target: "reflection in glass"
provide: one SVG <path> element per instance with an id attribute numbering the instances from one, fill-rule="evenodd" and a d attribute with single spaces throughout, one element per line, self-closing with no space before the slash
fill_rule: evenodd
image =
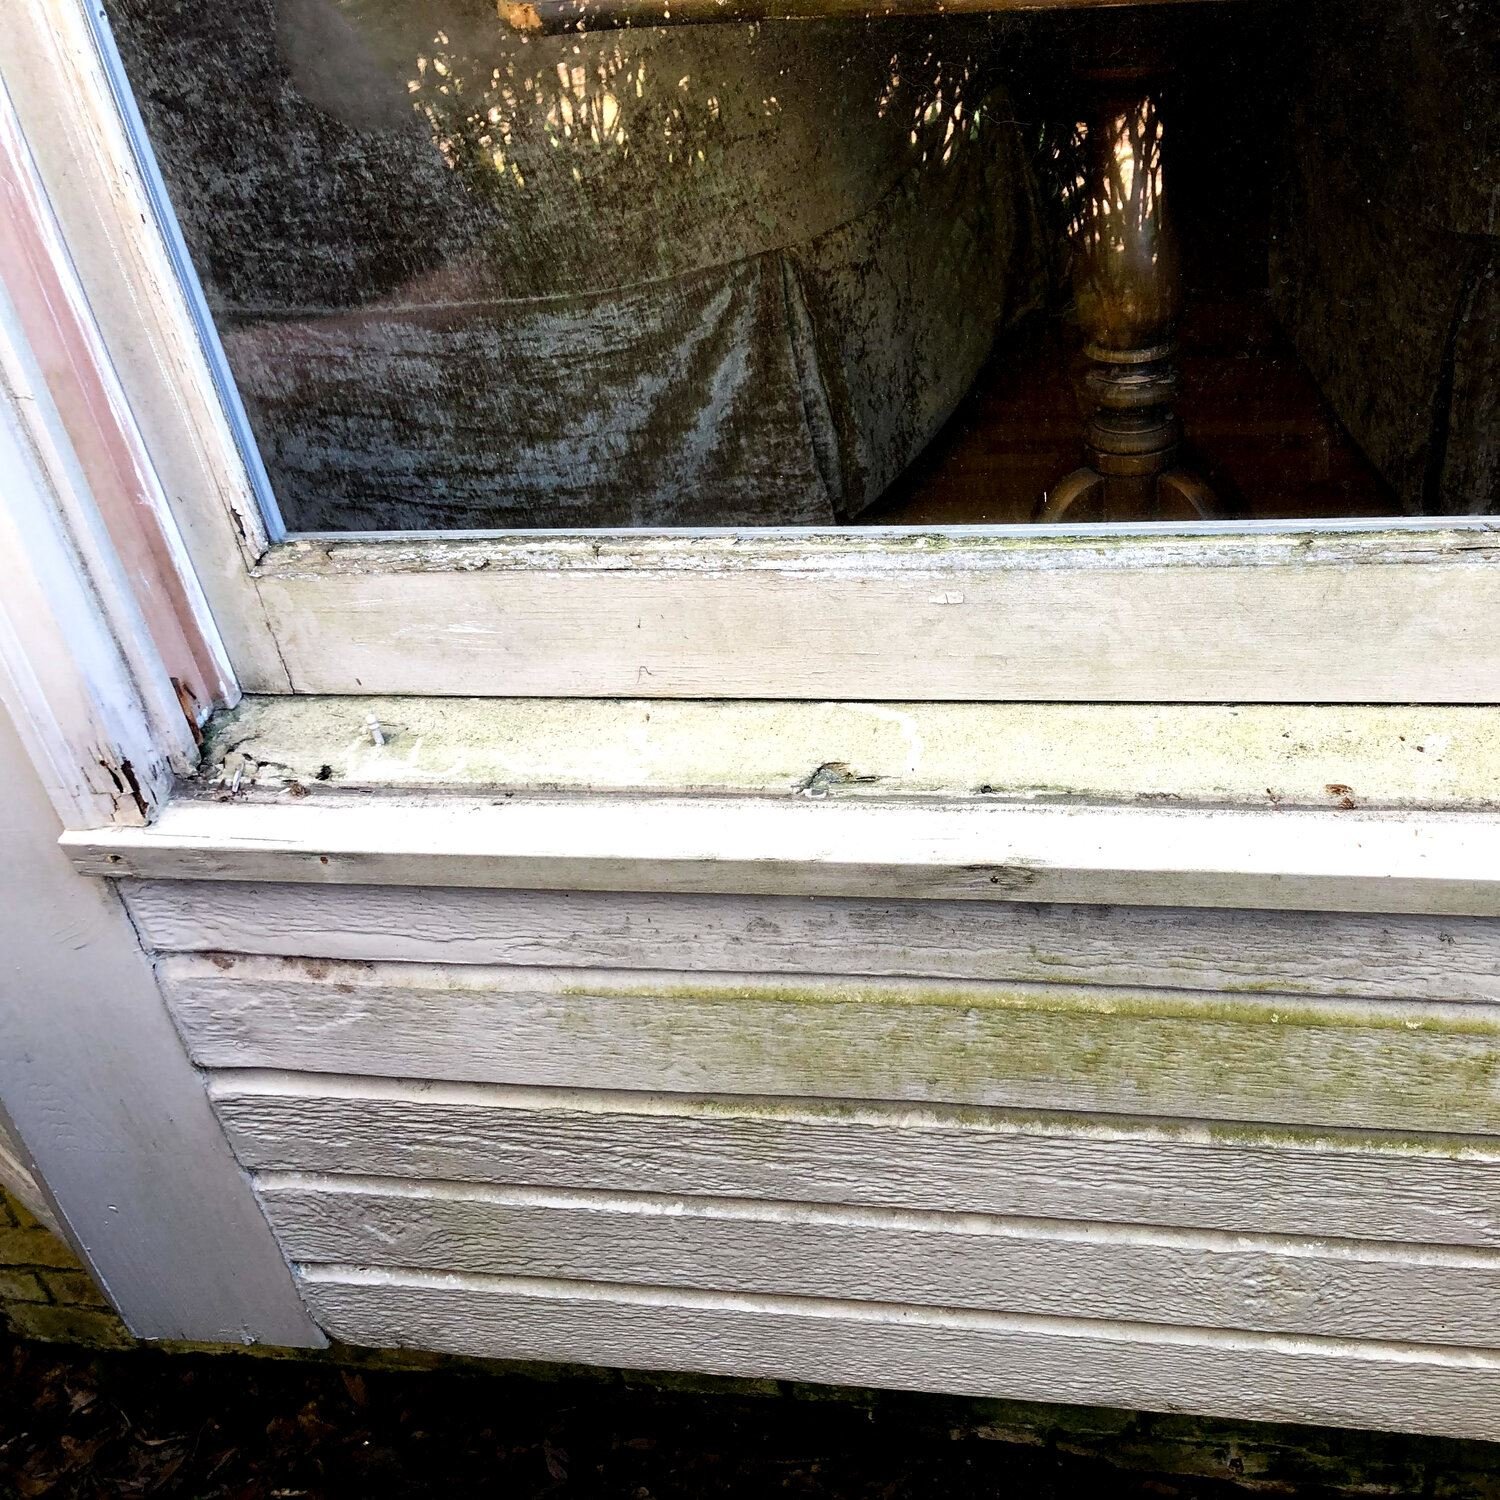
<path id="1" fill-rule="evenodd" d="M 1113 102 L 1093 125 L 1085 119 L 1076 125 L 1073 152 L 1086 163 L 1069 196 L 1069 239 L 1075 247 L 1074 290 L 1080 320 L 1095 343 L 1112 350 L 1130 350 L 1162 341 L 1171 334 L 1181 311 L 1181 282 L 1175 226 L 1166 213 L 1162 159 L 1164 127 L 1159 103 L 1149 95 Z"/>
<path id="2" fill-rule="evenodd" d="M 1034 188 L 988 26 L 845 22 L 685 27 L 556 36 L 517 35 L 486 0 L 253 0 L 231 7 L 181 0 L 111 0 L 110 13 L 285 518 L 291 529 L 648 525 L 825 524 L 858 516 L 921 451 L 969 388 L 1001 328 L 1042 295 Z"/>
<path id="3" fill-rule="evenodd" d="M 1047 522 L 1078 521 L 1225 519 L 1228 511 L 1209 485 L 1180 461 L 1183 432 L 1175 407 L 1179 391 L 1176 330 L 1184 302 L 1177 233 L 1168 208 L 1163 116 L 1158 98 L 1150 89 L 1155 68 L 1144 54 L 1126 78 L 1118 66 L 1094 81 L 1094 113 L 1074 128 L 1068 147 L 1078 166 L 1066 189 L 1074 303 L 1089 366 L 1085 383 L 1093 407 L 1085 427 L 1085 462 L 1047 491 L 1037 504 L 1036 519 Z"/>
<path id="4" fill-rule="evenodd" d="M 1272 206 L 1269 278 L 1274 311 L 1327 400 L 1408 514 L 1463 514 L 1500 511 L 1500 8 L 1490 0 L 1334 0 L 1320 24 L 1299 36 L 1289 66 L 1288 138 Z"/>
<path id="5" fill-rule="evenodd" d="M 1084 15 L 956 16 L 815 19 L 548 32 L 526 29 L 554 0 L 104 0 L 108 16 L 289 530 L 1024 522 L 1103 446 L 1100 356 L 1181 342 L 1149 421 L 1188 433 L 1180 461 L 1248 519 L 1465 513 L 1500 509 L 1500 11 L 1488 0 L 1368 0 L 1109 9 Z M 1147 103 L 1122 82 L 1114 113 L 1090 113 L 1079 58 L 1110 59 L 1110 29 L 1148 36 L 1171 78 Z M 1110 504 L 1070 508 L 1072 522 L 1189 514 L 1122 486 Z"/>

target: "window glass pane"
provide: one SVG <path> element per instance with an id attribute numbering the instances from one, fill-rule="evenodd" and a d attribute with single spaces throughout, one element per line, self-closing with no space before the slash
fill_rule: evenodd
<path id="1" fill-rule="evenodd" d="M 683 0 L 670 25 L 640 25 L 642 0 L 106 0 L 106 13 L 289 530 L 888 524 L 1473 513 L 1493 508 L 1500 490 L 1497 19 L 1483 0 L 1153 5 L 1113 11 L 876 18 L 840 13 L 801 19 L 732 19 L 735 0 Z M 1083 461 L 1110 479 L 1064 479 Z"/>

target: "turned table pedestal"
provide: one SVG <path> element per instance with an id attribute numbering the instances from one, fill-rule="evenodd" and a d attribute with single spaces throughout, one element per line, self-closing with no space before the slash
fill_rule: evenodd
<path id="1" fill-rule="evenodd" d="M 1086 386 L 1093 409 L 1084 431 L 1085 463 L 1049 490 L 1035 510 L 1037 521 L 1207 518 L 1221 513 L 1208 484 L 1178 461 L 1183 429 L 1174 407 L 1179 383 L 1174 334 L 1184 298 L 1176 235 L 1168 209 L 1162 119 L 1152 71 L 1144 65 L 1091 76 L 1094 98 L 1080 127 L 1078 145 L 1087 164 L 1071 220 L 1072 280 L 1078 319 L 1086 338 Z"/>

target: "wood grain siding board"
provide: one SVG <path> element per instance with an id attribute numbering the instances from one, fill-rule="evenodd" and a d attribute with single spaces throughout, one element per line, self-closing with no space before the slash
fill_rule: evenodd
<path id="1" fill-rule="evenodd" d="M 445 963 L 924 977 L 1382 998 L 1500 1002 L 1500 922 L 1492 919 L 1173 908 L 636 893 L 531 891 L 142 880 L 120 883 L 134 919 L 149 944 L 160 950 Z"/>
<path id="2" fill-rule="evenodd" d="M 1500 1347 L 1500 1252 L 1184 1232 L 1162 1229 L 725 1200 L 560 1192 L 264 1173 L 256 1189 L 291 1260 L 830 1298 L 1433 1343 Z"/>
<path id="3" fill-rule="evenodd" d="M 618 1367 L 680 1370 L 1231 1416 L 1251 1419 L 1410 1430 L 1489 1439 L 1500 1437 L 1500 1355 L 1422 1345 L 1275 1335 L 826 1300 L 738 1296 L 690 1291 L 331 1266 L 303 1268 L 299 1279 L 310 1306 L 335 1337 L 355 1344 L 405 1344 L 478 1356 L 563 1360 Z"/>
<path id="4" fill-rule="evenodd" d="M 266 1068 L 464 1082 L 674 1093 L 903 1101 L 1422 1131 L 1500 1131 L 1500 1008 L 1205 995 L 1197 993 L 869 979 L 860 981 L 737 975 L 683 976 L 671 973 L 354 963 L 181 955 L 160 964 L 163 989 L 195 1062 L 210 1068 Z"/>
<path id="5" fill-rule="evenodd" d="M 242 1163 L 251 1169 L 376 1175 L 568 1189 L 767 1199 L 938 1212 L 958 1212 L 1486 1247 L 1500 1247 L 1500 1146 L 1458 1138 L 1404 1139 L 1387 1136 L 1020 1116 L 997 1111 L 691 1099 L 252 1073 L 219 1073 L 210 1080 L 216 1108 Z"/>

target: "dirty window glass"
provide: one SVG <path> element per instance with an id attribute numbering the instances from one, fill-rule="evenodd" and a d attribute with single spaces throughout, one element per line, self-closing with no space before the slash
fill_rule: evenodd
<path id="1" fill-rule="evenodd" d="M 252 0 L 105 0 L 108 19 L 284 522 L 291 532 L 1372 517 L 1487 512 L 1500 500 L 1499 22 L 1488 0 L 1168 3 L 1101 12 L 1066 3 L 1021 13 L 867 18 L 832 0 L 740 8 L 715 0 Z"/>

